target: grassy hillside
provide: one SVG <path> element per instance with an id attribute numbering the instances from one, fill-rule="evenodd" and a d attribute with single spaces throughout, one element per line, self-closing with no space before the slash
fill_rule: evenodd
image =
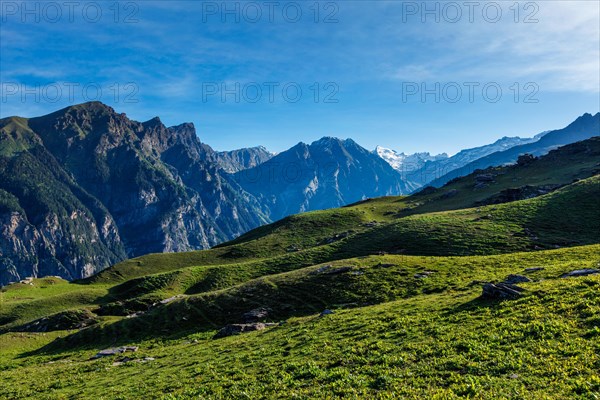
<path id="1" fill-rule="evenodd" d="M 202 252 L 151 255 L 124 262 L 88 280 L 70 284 L 63 282 L 50 284 L 54 289 L 38 299 L 35 289 L 25 284 L 28 294 L 12 303 L 10 294 L 18 284 L 8 287 L 0 314 L 0 319 L 5 327 L 14 327 L 29 320 L 81 304 L 105 305 L 118 314 L 144 310 L 155 301 L 177 294 L 194 294 L 231 287 L 262 276 L 282 273 L 326 262 L 360 256 L 379 254 L 383 252 L 432 256 L 493 254 L 600 243 L 600 212 L 596 206 L 600 191 L 600 177 L 596 176 L 565 187 L 549 194 L 532 199 L 485 207 L 396 218 L 393 209 L 403 209 L 406 199 L 386 198 L 341 209 L 317 212 L 291 217 L 240 238 L 237 243 Z M 34 288 L 50 285 L 45 281 L 35 281 Z"/>
<path id="2" fill-rule="evenodd" d="M 495 212 L 497 206 L 481 207 L 481 203 L 501 201 L 503 191 L 526 186 L 525 197 L 538 196 L 578 180 L 597 175 L 600 171 L 600 136 L 560 148 L 523 166 L 494 167 L 456 180 L 439 189 L 432 189 L 409 197 L 385 197 L 367 200 L 342 208 L 311 212 L 292 216 L 254 230 L 234 240 L 207 251 L 172 254 L 149 255 L 126 261 L 94 277 L 93 281 L 116 282 L 155 273 L 175 270 L 192 266 L 234 264 L 246 261 L 287 255 L 343 239 L 334 235 L 349 236 L 355 235 L 361 239 L 343 249 L 340 257 L 370 254 L 379 250 L 392 251 L 404 250 L 416 255 L 425 250 L 429 254 L 486 254 L 490 252 L 524 250 L 559 245 L 596 243 L 597 235 L 580 239 L 556 232 L 550 236 L 537 234 L 523 235 L 524 229 L 553 229 L 552 224 L 542 221 L 544 215 L 540 212 L 531 227 L 523 226 L 524 218 L 514 215 L 509 216 L 519 219 L 520 232 L 514 232 L 512 219 L 507 226 L 503 222 L 504 215 Z M 600 219 L 593 206 L 593 197 L 597 195 L 592 183 L 581 196 L 588 206 L 575 210 L 568 203 L 566 209 L 576 213 L 585 212 L 578 221 L 586 221 L 592 225 Z M 455 241 L 446 244 L 448 217 L 455 226 L 448 228 L 462 235 L 465 227 L 467 237 L 462 244 Z M 451 215 L 439 214 L 418 219 L 403 220 L 407 216 L 463 209 L 474 208 L 476 210 Z M 391 230 L 405 232 L 395 243 L 388 239 L 388 223 L 399 221 Z M 476 177 L 483 174 L 492 175 L 494 180 L 476 189 Z M 468 242 L 481 231 L 486 233 L 481 239 L 485 245 L 474 245 Z M 377 242 L 363 240 L 359 234 L 371 231 Z M 507 235 L 516 233 L 522 236 L 506 243 Z M 553 216 L 563 219 L 561 207 L 556 207 Z M 501 220 L 483 221 L 490 214 L 500 216 Z M 531 207 L 545 211 L 539 203 Z M 562 204 L 580 200 L 565 199 Z M 309 258 L 309 262 L 318 263 L 318 259 Z M 363 250 L 354 251 L 355 243 Z M 538 236 L 547 240 L 530 240 Z M 297 263 L 298 254 L 291 257 Z M 593 233 L 585 229 L 587 237 Z M 524 208 L 520 213 L 528 213 Z M 430 236 L 430 232 L 440 232 Z M 435 246 L 429 245 L 437 240 Z"/>
<path id="3" fill-rule="evenodd" d="M 180 294 L 191 295 L 226 289 L 261 277 L 295 271 L 315 265 L 356 257 L 370 256 L 385 253 L 406 255 L 449 256 L 497 254 L 600 243 L 600 212 L 595 206 L 600 193 L 600 177 L 593 177 L 565 187 L 550 194 L 527 200 L 478 208 L 411 216 L 386 222 L 382 210 L 391 208 L 396 200 L 386 199 L 375 202 L 380 207 L 372 207 L 370 202 L 335 211 L 342 214 L 355 213 L 360 223 L 360 208 L 368 207 L 367 221 L 378 217 L 373 208 L 379 211 L 379 224 L 359 224 L 351 234 L 331 243 L 319 244 L 332 235 L 336 226 L 330 217 L 333 211 L 317 212 L 284 220 L 269 233 L 255 232 L 257 238 L 204 252 L 152 255 L 124 262 L 88 280 L 73 283 L 35 280 L 32 285 L 12 285 L 5 289 L 0 317 L 4 329 L 13 328 L 37 318 L 69 308 L 86 307 L 101 307 L 104 315 L 124 315 L 146 310 L 148 306 L 162 299 Z M 290 252 L 284 249 L 297 242 L 294 235 L 305 234 L 305 243 L 316 243 L 313 247 Z M 261 248 L 269 249 L 269 242 L 274 250 L 271 258 L 264 255 L 253 257 Z M 40 290 L 44 286 L 51 289 Z"/>
<path id="4" fill-rule="evenodd" d="M 201 252 L 152 254 L 123 262 L 88 279 L 75 282 L 50 277 L 9 285 L 0 291 L 0 398 L 125 398 L 395 398 L 595 398 L 600 396 L 600 319 L 600 275 L 562 279 L 564 273 L 587 268 L 600 269 L 600 175 L 596 175 L 598 142 L 594 139 L 522 165 L 477 172 L 441 188 L 412 196 L 371 199 L 347 207 L 292 216 L 250 232 L 229 243 Z M 481 299 L 484 282 L 501 282 L 513 273 L 525 276 L 531 281 L 518 284 L 525 290 L 519 299 L 499 301 Z M 261 331 L 216 339 L 215 335 L 223 326 L 244 322 L 244 314 L 258 308 L 269 310 L 264 320 L 276 324 Z M 553 186 L 551 190 L 527 199 L 498 203 L 518 177 L 530 187 Z M 91 360 L 97 350 L 122 345 L 140 346 L 138 352 Z M 480 174 L 494 174 L 494 180 L 474 191 L 474 180 Z M 320 316 L 326 309 L 334 313 Z"/>
<path id="5" fill-rule="evenodd" d="M 484 170 L 470 171 L 468 175 L 452 180 L 441 188 L 437 189 L 430 188 L 421 194 L 413 197 L 411 212 L 423 213 L 473 207 L 485 202 L 497 200 L 497 195 L 503 191 L 520 188 L 529 189 L 524 191 L 523 196 L 533 196 L 537 193 L 533 189 L 550 190 L 554 187 L 569 184 L 579 179 L 584 179 L 600 173 L 600 137 L 596 136 L 590 139 L 564 146 L 552 151 L 546 155 L 535 159 L 525 165 L 514 164 L 509 166 L 491 167 Z M 477 186 L 477 176 L 492 175 L 493 181 Z"/>
<path id="6" fill-rule="evenodd" d="M 164 306 L 144 318 L 105 322 L 101 326 L 81 331 L 76 337 L 85 338 L 85 342 L 70 341 L 68 346 L 53 344 L 41 353 L 38 349 L 67 332 L 41 334 L 9 333 L 2 335 L 0 358 L 0 398 L 156 398 L 169 399 L 241 397 L 260 398 L 323 398 L 355 396 L 377 398 L 401 397 L 406 398 L 592 398 L 600 393 L 598 338 L 599 332 L 600 277 L 558 278 L 567 271 L 597 265 L 600 246 L 590 246 L 531 253 L 473 257 L 440 257 L 380 256 L 342 261 L 335 266 L 353 265 L 351 272 L 336 274 L 311 274 L 316 267 L 251 282 L 229 290 L 191 296 Z M 231 310 L 231 316 L 258 304 L 279 307 L 275 320 L 289 317 L 284 324 L 263 331 L 213 340 L 216 327 L 225 321 L 222 310 Z M 521 299 L 499 303 L 480 300 L 480 280 L 502 280 L 509 273 L 527 274 L 534 282 L 522 284 L 526 291 Z M 120 336 L 112 338 L 112 344 L 127 343 L 141 346 L 138 352 L 125 354 L 140 362 L 115 363 L 123 357 L 88 360 L 110 338 L 111 330 L 119 327 Z M 334 314 L 321 317 L 316 314 L 325 307 L 334 308 Z M 414 278 L 414 272 L 433 271 L 429 278 Z M 128 329 L 150 323 L 153 331 Z M 543 271 L 524 272 L 525 268 L 544 266 Z M 292 312 L 285 305 L 290 304 L 297 309 Z M 247 301 L 240 301 L 242 291 Z"/>
<path id="7" fill-rule="evenodd" d="M 158 284 L 170 293 L 196 292 L 208 288 L 221 288 L 263 275 L 287 271 L 332 260 L 389 252 L 407 254 L 444 255 L 461 255 L 492 254 L 590 244 L 600 242 L 600 234 L 596 228 L 600 225 L 600 212 L 595 205 L 600 194 L 600 175 L 578 182 L 546 195 L 531 199 L 471 209 L 398 217 L 398 213 L 405 209 L 409 198 L 383 198 L 344 208 L 314 212 L 291 217 L 251 232 L 228 245 L 201 252 L 152 255 L 126 261 L 99 274 L 89 281 L 100 283 L 116 283 L 139 277 L 124 288 L 144 286 L 152 279 L 152 290 Z"/>

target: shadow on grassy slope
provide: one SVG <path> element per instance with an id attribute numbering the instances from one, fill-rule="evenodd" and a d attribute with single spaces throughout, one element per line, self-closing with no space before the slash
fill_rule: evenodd
<path id="1" fill-rule="evenodd" d="M 186 297 L 155 308 L 140 317 L 122 320 L 84 329 L 42 348 L 40 352 L 59 352 L 71 347 L 95 348 L 101 345 L 124 344 L 152 338 L 172 338 L 191 333 L 212 331 L 226 324 L 241 322 L 244 313 L 258 307 L 267 307 L 271 309 L 269 320 L 280 321 L 290 317 L 316 314 L 326 308 L 362 307 L 400 299 L 443 292 L 478 292 L 481 286 L 473 281 L 499 281 L 511 273 L 522 273 L 527 267 L 544 265 L 546 269 L 529 274 L 535 280 L 554 279 L 561 274 L 574 269 L 591 267 L 596 264 L 600 245 L 539 252 L 476 257 L 432 257 L 374 256 L 366 258 L 344 260 L 324 266 L 315 266 L 280 274 L 258 278 L 230 288 Z M 431 274 L 425 278 L 419 277 L 425 270 Z M 467 306 L 474 307 L 488 303 L 474 303 Z"/>

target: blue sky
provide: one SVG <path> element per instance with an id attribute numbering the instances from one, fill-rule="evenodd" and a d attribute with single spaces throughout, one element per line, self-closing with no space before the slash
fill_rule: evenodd
<path id="1" fill-rule="evenodd" d="M 79 2 L 71 8 L 63 2 L 0 2 L 0 55 L 1 83 L 0 116 L 38 116 L 84 100 L 101 100 L 140 122 L 158 115 L 167 126 L 192 121 L 202 141 L 219 150 L 262 145 L 274 151 L 285 150 L 300 141 L 309 142 L 324 136 L 350 137 L 369 149 L 379 145 L 406 152 L 424 151 L 453 153 L 461 149 L 489 143 L 502 136 L 531 136 L 545 130 L 563 127 L 584 112 L 596 113 L 600 108 L 600 5 L 597 1 L 480 2 L 470 8 L 463 2 L 387 2 L 383 1 L 293 2 L 182 2 L 148 0 L 116 3 L 111 1 Z"/>

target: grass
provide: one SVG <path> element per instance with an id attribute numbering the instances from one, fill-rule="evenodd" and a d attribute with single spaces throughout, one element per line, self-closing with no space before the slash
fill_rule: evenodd
<path id="1" fill-rule="evenodd" d="M 143 310 L 156 301 L 178 294 L 192 295 L 230 288 L 261 277 L 293 271 L 319 264 L 385 252 L 434 256 L 499 254 L 539 249 L 600 243 L 600 213 L 595 206 L 600 187 L 600 177 L 596 176 L 576 183 L 544 196 L 505 204 L 470 209 L 409 216 L 398 219 L 387 216 L 397 200 L 385 199 L 379 202 L 380 207 L 374 207 L 368 202 L 341 209 L 315 212 L 289 218 L 240 240 L 234 244 L 206 251 L 145 256 L 124 262 L 89 279 L 73 283 L 35 280 L 33 285 L 11 285 L 1 296 L 0 322 L 6 330 L 49 314 L 68 309 L 105 307 L 104 315 L 124 315 Z M 273 251 L 271 258 L 259 252 L 260 247 L 273 248 L 278 238 L 284 248 L 295 242 L 298 235 L 306 236 L 305 243 L 313 244 L 299 251 Z M 338 228 L 340 221 L 351 221 L 355 229 L 346 237 L 328 244 L 321 243 L 336 233 L 348 232 L 348 224 Z M 379 223 L 373 227 L 371 222 L 374 215 L 379 215 Z M 366 217 L 361 217 L 361 209 L 366 207 L 370 211 Z M 343 217 L 346 212 L 355 215 L 354 219 Z"/>
<path id="2" fill-rule="evenodd" d="M 534 253 L 519 253 L 495 256 L 467 257 L 375 256 L 343 260 L 249 280 L 241 284 L 188 296 L 153 310 L 138 318 L 126 319 L 84 330 L 68 338 L 58 346 L 114 344 L 116 339 L 135 340 L 163 335 L 167 336 L 189 331 L 202 331 L 213 330 L 229 323 L 241 322 L 243 313 L 259 307 L 271 308 L 270 318 L 275 322 L 294 316 L 314 314 L 328 308 L 368 306 L 411 297 L 451 291 L 468 291 L 475 287 L 479 288 L 482 281 L 500 281 L 511 273 L 523 273 L 524 268 L 544 266 L 544 270 L 531 275 L 536 279 L 555 279 L 564 273 L 576 269 L 595 267 L 599 260 L 600 245 L 589 246 Z M 420 278 L 416 275 L 425 271 L 434 272 L 427 278 Z M 348 267 L 346 271 L 335 273 L 335 268 Z"/>
<path id="3" fill-rule="evenodd" d="M 539 187 L 570 184 L 579 179 L 585 179 L 600 173 L 600 135 L 590 139 L 564 146 L 544 156 L 538 158 L 530 164 L 525 166 L 513 165 L 508 166 L 492 167 L 474 172 L 466 176 L 452 180 L 442 187 L 429 193 L 409 198 L 411 204 L 406 213 L 424 213 L 469 208 L 474 207 L 488 199 L 492 198 L 502 191 L 526 186 Z M 490 173 L 495 180 L 482 187 L 475 188 L 476 176 Z"/>
<path id="4" fill-rule="evenodd" d="M 120 293 L 130 290 L 143 294 L 159 289 L 169 293 L 192 293 L 231 286 L 260 276 L 288 271 L 333 260 L 376 254 L 382 251 L 429 255 L 484 255 L 600 243 L 600 212 L 595 205 L 600 193 L 600 175 L 580 181 L 544 196 L 526 200 L 471 209 L 416 215 L 400 218 L 391 217 L 391 210 L 404 207 L 403 199 L 386 198 L 376 202 L 367 202 L 346 208 L 313 212 L 285 219 L 278 223 L 260 228 L 228 245 L 201 252 L 152 255 L 122 262 L 85 282 L 114 283 L 129 281 L 114 291 Z M 321 244 L 335 234 L 349 233 L 348 226 L 340 223 L 350 221 L 354 227 L 347 237 L 329 244 Z M 287 252 L 288 247 L 298 243 L 297 236 L 304 236 L 304 247 L 297 251 Z"/>
<path id="5" fill-rule="evenodd" d="M 13 333 L 3 335 L 0 363 L 0 382 L 4 387 L 0 398 L 93 398 L 106 399 L 147 398 L 151 399 L 234 398 L 466 398 L 588 399 L 600 395 L 599 346 L 600 277 L 589 278 L 550 279 L 524 284 L 528 294 L 519 300 L 494 303 L 479 301 L 479 288 L 414 296 L 390 302 L 353 309 L 338 309 L 335 314 L 323 317 L 313 315 L 290 318 L 285 324 L 268 330 L 215 340 L 211 338 L 213 331 L 194 333 L 175 339 L 151 339 L 139 342 L 140 352 L 131 354 L 135 358 L 154 357 L 154 361 L 113 366 L 113 359 L 87 360 L 95 351 L 81 349 L 24 357 L 19 355 L 54 339 L 58 334 L 37 335 Z M 553 266 L 552 275 L 562 268 Z"/>
<path id="6" fill-rule="evenodd" d="M 600 268 L 600 212 L 596 206 L 600 193 L 600 176 L 588 177 L 545 195 L 511 203 L 465 208 L 482 196 L 493 196 L 515 179 L 511 174 L 528 174 L 527 182 L 548 183 L 540 158 L 526 170 L 509 167 L 498 170 L 497 188 L 462 199 L 460 192 L 472 186 L 472 176 L 449 184 L 466 186 L 455 196 L 439 198 L 447 188 L 416 196 L 372 199 L 338 209 L 318 211 L 290 217 L 255 230 L 234 241 L 206 251 L 169 254 L 153 254 L 122 262 L 88 279 L 72 282 L 50 277 L 7 286 L 0 291 L 0 398 L 80 399 L 307 398 L 358 398 L 591 399 L 600 397 L 600 276 L 562 279 L 561 274 L 582 268 Z M 214 340 L 213 336 L 223 325 L 241 322 L 244 313 L 258 307 L 270 308 L 269 320 L 280 324 L 262 331 Z M 511 274 L 527 275 L 533 282 L 520 284 L 525 290 L 523 298 L 504 302 L 484 301 L 480 297 L 482 282 L 499 282 Z M 65 311 L 64 317 L 90 316 L 99 323 L 84 329 L 40 333 L 20 332 L 24 324 Z M 556 164 L 571 156 L 582 163 L 561 169 L 552 182 L 569 183 L 573 176 L 582 177 L 595 169 L 580 152 L 594 152 L 596 142 L 553 155 Z M 126 355 L 137 361 L 118 364 L 122 357 L 89 360 L 100 349 L 118 345 L 137 345 L 141 351 Z M 151 305 L 176 294 L 180 297 L 167 304 Z M 332 315 L 318 316 L 325 309 L 335 310 Z M 131 319 L 126 316 L 139 310 L 144 313 Z"/>

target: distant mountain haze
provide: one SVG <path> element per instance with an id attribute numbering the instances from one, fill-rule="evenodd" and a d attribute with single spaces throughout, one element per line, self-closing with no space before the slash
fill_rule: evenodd
<path id="1" fill-rule="evenodd" d="M 537 156 L 543 155 L 558 147 L 584 140 L 600 135 L 600 112 L 593 115 L 587 113 L 581 116 L 566 127 L 562 129 L 546 132 L 537 136 L 533 140 L 515 146 L 511 146 L 506 149 L 501 149 L 478 158 L 455 169 L 449 171 L 437 178 L 429 182 L 429 184 L 436 187 L 440 187 L 449 181 L 455 178 L 466 175 L 477 169 L 483 169 L 492 166 L 502 165 L 515 163 L 520 155 L 528 153 Z"/>
<path id="2" fill-rule="evenodd" d="M 397 151 L 379 146 L 373 152 L 382 158 L 387 162 L 395 169 L 400 172 L 413 171 L 422 168 L 425 163 L 429 161 L 437 161 L 447 159 L 448 155 L 445 153 L 433 156 L 428 152 L 415 153 L 407 155 L 403 152 L 399 153 Z"/>
<path id="3" fill-rule="evenodd" d="M 270 219 L 275 220 L 294 213 L 327 208 L 337 207 L 370 197 L 404 194 L 413 190 L 390 165 L 378 156 L 360 146 L 351 139 L 342 140 L 336 138 L 326 137 L 310 144 L 300 143 L 288 150 L 280 153 L 261 165 L 235 174 L 236 180 L 244 189 L 253 195 L 268 208 Z"/>

